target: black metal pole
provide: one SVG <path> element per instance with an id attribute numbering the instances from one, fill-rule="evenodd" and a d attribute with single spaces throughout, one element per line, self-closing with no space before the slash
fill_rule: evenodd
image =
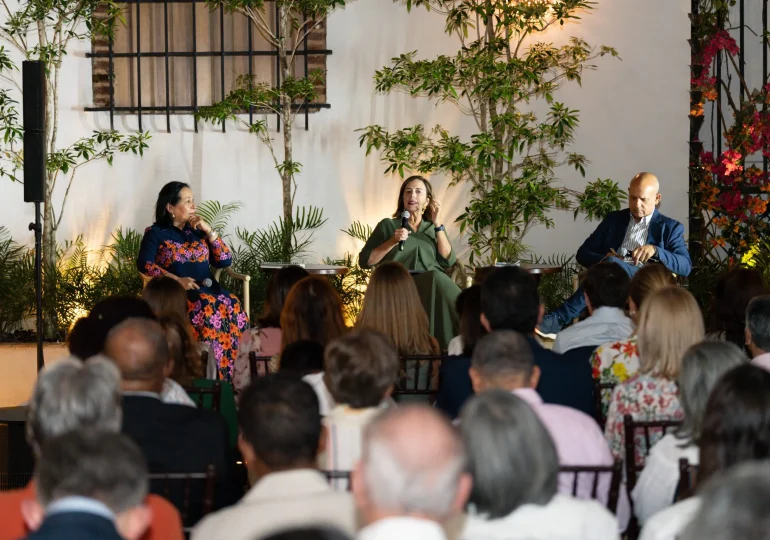
<path id="1" fill-rule="evenodd" d="M 36 303 L 36 326 L 37 348 L 37 368 L 38 372 L 42 370 L 44 366 L 43 345 L 43 333 L 42 282 L 42 230 L 40 202 L 35 201 L 35 222 L 29 224 L 29 229 L 35 232 L 35 281 Z"/>

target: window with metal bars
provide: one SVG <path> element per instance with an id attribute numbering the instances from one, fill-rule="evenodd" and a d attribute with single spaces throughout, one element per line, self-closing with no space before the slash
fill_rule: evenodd
<path id="1" fill-rule="evenodd" d="M 254 28 L 248 18 L 238 13 L 229 13 L 221 8 L 212 11 L 203 0 L 121 0 L 125 22 L 116 28 L 114 39 L 94 38 L 91 51 L 94 107 L 87 107 L 86 111 L 109 111 L 112 127 L 115 114 L 133 114 L 137 116 L 139 129 L 143 129 L 142 115 L 166 115 L 166 130 L 171 131 L 171 114 L 191 114 L 201 107 L 221 101 L 234 87 L 238 76 L 246 74 L 254 76 L 255 80 L 276 85 L 280 84 L 278 53 Z M 332 54 L 326 47 L 326 24 L 323 23 L 306 37 L 296 54 L 302 58 L 295 65 L 295 76 L 303 79 L 313 70 L 326 70 L 326 55 Z M 313 103 L 298 104 L 305 114 L 305 130 L 309 124 L 308 113 L 327 107 L 325 86 L 318 86 Z M 275 16 L 268 18 L 273 26 L 277 21 L 277 10 L 274 4 L 267 4 Z M 247 111 L 252 117 L 256 111 Z M 196 133 L 199 122 L 195 121 Z"/>

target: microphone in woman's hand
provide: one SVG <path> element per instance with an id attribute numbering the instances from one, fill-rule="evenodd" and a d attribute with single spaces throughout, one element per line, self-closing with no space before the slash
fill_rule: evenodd
<path id="1" fill-rule="evenodd" d="M 211 287 L 213 283 L 212 279 L 208 278 L 203 278 L 205 279 L 201 280 L 199 284 L 204 287 Z"/>
<path id="2" fill-rule="evenodd" d="M 401 227 L 405 229 L 408 225 L 408 220 L 410 216 L 410 215 L 409 211 L 405 210 L 404 210 L 401 215 Z M 399 243 L 399 250 L 403 252 L 405 241 L 406 240 L 400 240 Z"/>

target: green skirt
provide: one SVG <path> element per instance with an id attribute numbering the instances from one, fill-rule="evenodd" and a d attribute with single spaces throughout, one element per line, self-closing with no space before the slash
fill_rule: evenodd
<path id="1" fill-rule="evenodd" d="M 430 332 L 438 341 L 442 351 L 446 350 L 451 339 L 457 335 L 459 327 L 459 317 L 455 309 L 456 300 L 461 290 L 446 273 L 436 270 L 432 270 L 413 275 L 422 303 L 429 318 Z"/>

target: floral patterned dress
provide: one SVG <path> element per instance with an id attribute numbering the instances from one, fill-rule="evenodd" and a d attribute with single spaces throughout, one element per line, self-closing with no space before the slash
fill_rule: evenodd
<path id="1" fill-rule="evenodd" d="M 188 290 L 188 310 L 195 339 L 209 343 L 217 363 L 221 380 L 230 381 L 241 334 L 248 326 L 248 319 L 237 297 L 224 290 L 211 274 L 210 267 L 223 268 L 232 265 L 231 251 L 219 237 L 211 243 L 203 232 L 185 225 L 183 229 L 154 225 L 146 229 L 142 242 L 136 266 L 140 272 L 150 276 L 158 276 L 169 272 L 179 277 L 193 278 L 201 288 Z M 212 286 L 206 288 L 202 283 L 207 278 L 212 280 Z"/>
<path id="2" fill-rule="evenodd" d="M 593 375 L 594 380 L 598 380 L 602 384 L 609 384 L 616 385 L 625 381 L 638 372 L 640 363 L 636 335 L 631 339 L 607 343 L 597 348 L 592 357 Z M 611 397 L 611 390 L 602 390 L 602 418 L 606 417 Z"/>
<path id="3" fill-rule="evenodd" d="M 625 459 L 624 429 L 623 416 L 630 415 L 637 421 L 668 420 L 683 420 L 683 413 L 679 399 L 679 390 L 675 381 L 640 373 L 618 384 L 613 391 L 607 417 L 605 432 L 613 457 Z M 635 435 L 635 463 L 640 466 L 644 464 L 644 457 L 648 452 L 642 431 Z M 657 431 L 650 429 L 650 445 L 655 444 L 663 435 L 662 429 Z"/>

